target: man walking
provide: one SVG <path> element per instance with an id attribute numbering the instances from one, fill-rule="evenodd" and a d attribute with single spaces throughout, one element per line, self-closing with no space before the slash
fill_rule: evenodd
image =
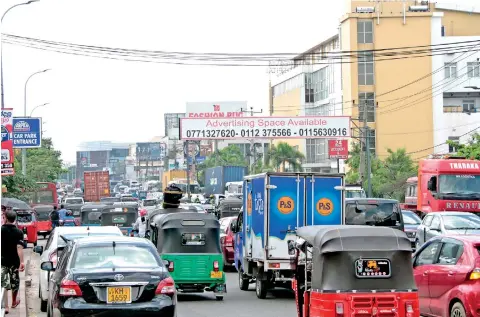
<path id="1" fill-rule="evenodd" d="M 62 223 L 65 219 L 67 211 L 62 203 L 60 207 L 61 208 L 58 212 L 59 216 L 59 219 Z"/>
<path id="2" fill-rule="evenodd" d="M 59 213 L 57 209 L 57 206 L 55 206 L 54 205 L 53 210 L 50 214 L 50 218 L 52 223 L 52 230 L 59 225 Z"/>
<path id="3" fill-rule="evenodd" d="M 1 228 L 1 286 L 7 290 L 12 290 L 12 308 L 16 308 L 20 304 L 20 300 L 18 297 L 18 293 L 20 285 L 20 279 L 19 272 L 23 272 L 25 268 L 24 263 L 23 246 L 24 248 L 23 236 L 23 232 L 16 227 L 15 223 L 17 215 L 15 211 L 5 211 L 5 217 L 6 223 Z M 3 299 L 5 306 L 5 312 L 8 313 L 8 296 L 5 295 Z"/>

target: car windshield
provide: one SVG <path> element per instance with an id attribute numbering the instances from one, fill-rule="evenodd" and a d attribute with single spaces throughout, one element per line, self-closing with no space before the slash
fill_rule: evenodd
<path id="1" fill-rule="evenodd" d="M 148 268 L 159 267 L 160 265 L 153 253 L 148 248 L 127 244 L 114 244 L 112 241 L 112 245 L 92 246 L 85 246 L 81 247 L 77 250 L 71 265 L 72 268 L 82 269 L 105 268 Z"/>
<path id="2" fill-rule="evenodd" d="M 480 175 L 467 175 L 464 174 L 460 175 L 439 175 L 439 192 L 443 194 L 448 194 L 473 195 L 477 194 L 480 195 Z"/>
<path id="3" fill-rule="evenodd" d="M 52 204 L 57 202 L 54 202 L 54 196 L 52 191 L 37 191 L 35 194 L 35 200 L 31 203 L 40 204 Z"/>
<path id="4" fill-rule="evenodd" d="M 368 225 L 387 226 L 391 226 L 396 225 L 396 221 L 393 221 L 392 218 L 393 213 L 399 211 L 398 204 L 396 203 L 386 203 L 376 202 L 374 203 L 361 203 L 357 204 L 353 203 L 347 204 L 346 213 L 346 219 L 345 221 L 347 225 Z"/>
<path id="5" fill-rule="evenodd" d="M 81 199 L 67 199 L 66 202 L 66 204 L 83 204 L 83 200 Z"/>
<path id="6" fill-rule="evenodd" d="M 154 206 L 156 205 L 156 201 L 154 200 L 144 200 L 143 202 L 143 206 L 147 207 L 150 206 Z"/>
<path id="7" fill-rule="evenodd" d="M 18 214 L 17 217 L 17 222 L 20 223 L 26 223 L 31 222 L 33 218 L 32 215 L 33 214 Z"/>
<path id="8" fill-rule="evenodd" d="M 89 233 L 85 232 L 85 233 L 65 234 L 61 234 L 62 236 L 68 240 L 75 240 L 81 238 L 96 236 L 122 236 L 124 235 L 120 232 L 102 232 L 104 233 L 98 232 L 93 233 L 91 232 Z M 62 238 L 58 237 L 57 245 L 60 247 L 66 246 L 65 242 Z"/>
<path id="9" fill-rule="evenodd" d="M 350 191 L 345 191 L 345 198 L 365 198 L 366 196 L 364 191 L 356 191 L 348 190 Z"/>
<path id="10" fill-rule="evenodd" d="M 422 220 L 415 214 L 412 212 L 404 212 L 406 211 L 402 212 L 404 223 L 404 224 L 409 225 L 418 225 L 420 224 Z"/>
<path id="11" fill-rule="evenodd" d="M 446 230 L 462 230 L 475 229 L 480 230 L 480 220 L 479 216 L 466 214 L 467 215 L 453 215 L 443 216 L 444 225 Z"/>

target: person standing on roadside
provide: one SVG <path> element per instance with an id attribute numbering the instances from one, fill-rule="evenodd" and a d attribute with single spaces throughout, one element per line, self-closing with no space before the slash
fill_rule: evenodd
<path id="1" fill-rule="evenodd" d="M 57 209 L 57 206 L 55 206 L 54 205 L 53 210 L 50 214 L 50 218 L 52 223 L 52 230 L 56 227 L 58 227 L 59 223 L 59 213 Z"/>
<path id="2" fill-rule="evenodd" d="M 23 240 L 24 236 L 23 232 L 14 224 L 16 220 L 17 215 L 15 211 L 9 211 L 5 212 L 6 223 L 1 228 L 1 286 L 6 290 L 12 290 L 12 308 L 16 308 L 20 304 L 20 300 L 18 297 L 18 293 L 20 285 L 20 279 L 19 272 L 23 272 L 25 268 L 24 261 L 24 256 L 23 252 L 24 244 Z M 3 299 L 5 306 L 5 312 L 8 313 L 8 296 L 5 295 Z"/>

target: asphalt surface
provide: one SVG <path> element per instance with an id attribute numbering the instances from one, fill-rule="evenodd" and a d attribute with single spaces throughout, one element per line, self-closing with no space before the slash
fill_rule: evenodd
<path id="1" fill-rule="evenodd" d="M 250 291 L 241 291 L 238 286 L 238 273 L 234 272 L 227 272 L 227 293 L 222 301 L 216 301 L 213 293 L 185 294 L 179 294 L 178 299 L 178 317 L 210 317 L 214 316 L 237 317 L 250 317 L 254 316 L 269 317 L 289 317 L 296 316 L 296 310 L 293 292 L 281 289 L 277 289 L 268 294 L 267 299 L 261 300 L 256 297 L 255 292 L 254 284 L 250 284 Z M 46 317 L 46 313 L 40 313 L 40 303 L 38 299 L 38 275 L 40 263 L 38 255 L 31 253 L 31 247 L 26 250 L 25 254 L 32 262 L 32 269 L 31 273 L 32 287 L 27 290 L 29 317 Z M 41 238 L 38 244 L 44 246 L 46 241 Z"/>

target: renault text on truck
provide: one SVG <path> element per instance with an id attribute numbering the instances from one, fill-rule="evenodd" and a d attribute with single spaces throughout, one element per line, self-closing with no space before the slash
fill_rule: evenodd
<path id="1" fill-rule="evenodd" d="M 416 211 L 422 216 L 429 212 L 444 211 L 458 211 L 473 212 L 480 216 L 480 161 L 455 158 L 444 157 L 442 158 L 420 160 L 419 165 L 418 178 L 412 178 L 407 181 L 406 205 L 410 205 L 416 201 L 417 203 Z"/>
<path id="2" fill-rule="evenodd" d="M 302 226 L 317 225 L 336 225 L 343 224 L 344 215 L 343 211 L 344 201 L 344 192 L 335 188 L 344 186 L 343 175 L 326 175 L 307 173 L 266 173 L 245 177 L 243 189 L 243 209 L 236 221 L 232 225 L 232 229 L 235 233 L 235 245 L 234 264 L 239 273 L 239 286 L 241 290 L 248 290 L 249 283 L 255 281 L 257 298 L 265 299 L 268 289 L 281 286 L 289 287 L 295 268 L 295 252 L 296 229 Z"/>

